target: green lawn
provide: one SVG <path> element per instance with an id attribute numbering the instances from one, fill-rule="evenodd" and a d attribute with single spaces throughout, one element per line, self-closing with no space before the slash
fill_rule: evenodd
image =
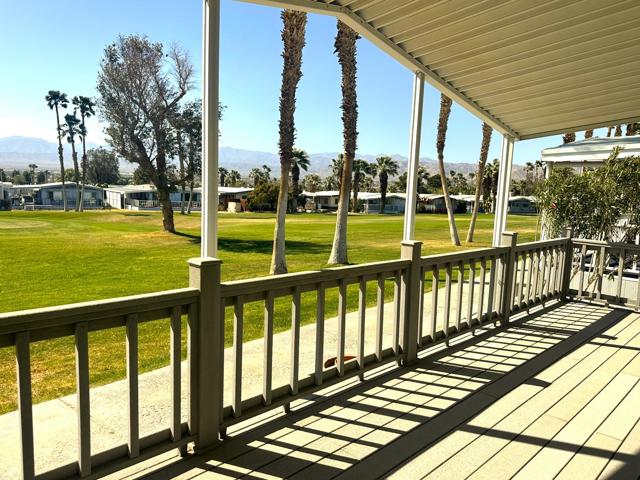
<path id="1" fill-rule="evenodd" d="M 0 212 L 0 251 L 2 255 L 2 281 L 0 285 L 0 312 L 10 311 L 128 295 L 184 287 L 188 282 L 187 258 L 199 256 L 199 215 L 186 216 L 176 215 L 177 236 L 162 232 L 159 213 L 152 212 Z M 222 273 L 224 281 L 268 275 L 274 222 L 273 214 L 221 214 L 219 222 L 219 256 L 223 261 Z M 287 253 L 290 272 L 324 268 L 330 252 L 335 215 L 299 214 L 287 217 Z M 33 393 L 35 402 L 74 392 L 74 350 L 72 337 L 32 344 Z M 352 263 L 361 263 L 398 258 L 403 220 L 401 216 L 371 216 L 349 217 L 349 258 Z M 104 384 L 124 376 L 124 333 L 121 328 L 90 334 L 91 385 Z M 165 320 L 143 324 L 140 331 L 140 371 L 146 371 L 168 363 L 168 326 Z M 416 224 L 416 238 L 423 241 L 423 255 L 451 251 L 446 215 L 419 215 Z M 0 349 L 0 413 L 15 408 L 14 368 L 13 349 Z M 262 335 L 262 308 L 256 303 L 247 306 L 245 313 L 245 341 Z M 533 240 L 536 217 L 514 216 L 509 218 L 509 228 L 520 233 L 520 241 Z M 486 246 L 490 244 L 493 224 L 493 216 L 481 214 L 477 226 L 476 243 L 461 248 Z M 282 298 L 276 305 L 275 331 L 287 329 L 290 322 L 288 301 Z M 306 323 L 312 320 L 315 311 L 312 297 L 306 294 L 303 298 L 302 321 Z M 336 309 L 336 291 L 328 291 L 327 296 L 327 316 Z M 460 215 L 457 219 L 462 238 L 466 235 L 469 215 Z M 355 308 L 356 296 L 350 296 L 353 301 L 349 308 Z"/>

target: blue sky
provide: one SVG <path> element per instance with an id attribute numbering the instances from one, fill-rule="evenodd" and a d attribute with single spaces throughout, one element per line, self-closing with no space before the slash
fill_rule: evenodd
<path id="1" fill-rule="evenodd" d="M 197 68 L 195 97 L 200 89 L 201 23 L 202 6 L 200 0 L 68 0 L 57 4 L 55 18 L 50 0 L 0 1 L 0 18 L 4 19 L 0 45 L 1 70 L 0 81 L 0 136 L 17 135 L 33 136 L 55 140 L 55 118 L 42 99 L 49 89 L 58 89 L 72 95 L 95 95 L 96 74 L 104 46 L 121 34 L 138 33 L 165 44 L 177 43 L 189 52 Z M 238 148 L 277 152 L 277 126 L 281 63 L 280 17 L 277 9 L 228 0 L 222 0 L 220 97 L 227 107 L 222 125 L 221 144 Z M 368 154 L 389 153 L 407 154 L 412 80 L 411 73 L 363 38 L 358 44 L 359 152 Z M 299 85 L 296 117 L 297 145 L 312 153 L 341 151 L 339 68 L 333 50 L 335 18 L 310 14 L 307 29 L 307 45 L 303 53 L 303 77 Z M 452 162 L 477 162 L 481 133 L 481 121 L 455 104 L 450 119 L 445 159 Z M 426 86 L 421 155 L 434 158 L 439 92 Z M 515 163 L 537 160 L 541 149 L 561 143 L 560 136 L 516 143 Z M 95 120 L 89 133 L 91 142 L 104 143 L 102 128 Z M 499 156 L 500 136 L 494 133 L 489 158 Z"/>

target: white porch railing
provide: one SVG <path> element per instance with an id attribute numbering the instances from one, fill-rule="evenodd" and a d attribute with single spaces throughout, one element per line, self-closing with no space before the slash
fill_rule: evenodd
<path id="1" fill-rule="evenodd" d="M 279 406 L 287 408 L 291 401 L 350 377 L 359 376 L 386 363 L 410 364 L 416 360 L 418 351 L 485 324 L 508 323 L 511 314 L 570 294 L 581 298 L 587 296 L 583 283 L 591 268 L 604 273 L 603 261 L 593 267 L 587 253 L 594 250 L 617 252 L 621 249 L 631 249 L 637 261 L 640 248 L 564 238 L 516 245 L 516 234 L 503 234 L 503 246 L 422 257 L 420 242 L 402 242 L 401 259 L 332 269 L 221 283 L 219 259 L 203 258 L 190 260 L 190 288 L 88 303 L 0 314 L 0 347 L 15 346 L 23 478 L 35 479 L 30 356 L 29 343 L 71 335 L 75 337 L 79 446 L 78 461 L 38 475 L 42 479 L 101 476 L 175 448 L 184 454 L 188 443 L 194 442 L 196 453 L 221 441 L 228 426 Z M 128 406 L 128 443 L 96 454 L 90 446 L 90 424 L 88 332 L 126 326 L 126 354 L 128 397 L 121 400 Z M 140 438 L 138 423 L 138 327 L 142 322 L 170 318 L 171 421 L 165 430 Z M 243 332 L 246 326 L 244 308 L 248 302 L 261 302 L 264 313 L 264 362 L 262 372 L 262 392 L 254 396 L 243 395 Z M 280 297 L 291 300 L 291 350 L 289 383 L 273 386 L 274 301 Z M 301 294 L 314 291 L 315 307 L 315 359 L 312 371 L 300 372 Z M 188 408 L 188 422 L 180 421 L 180 359 L 181 317 L 187 316 Z M 338 289 L 337 345 L 335 352 L 324 352 L 327 289 Z M 355 285 L 358 291 L 357 336 L 353 358 L 345 355 L 345 343 L 348 287 Z M 225 311 L 233 309 L 233 330 L 230 401 L 226 404 L 223 396 Z M 365 313 L 369 288 L 375 291 L 375 340 L 368 351 L 365 342 Z M 390 323 L 392 334 L 390 347 L 383 344 L 383 328 Z M 606 297 L 601 282 L 595 281 L 594 299 Z M 386 289 L 393 288 L 392 308 L 385 310 Z M 426 306 L 424 291 L 431 281 L 430 311 Z M 617 298 L 627 304 L 618 282 Z M 634 279 L 636 309 L 640 292 Z M 327 355 L 336 360 L 327 366 L 324 362 Z"/>

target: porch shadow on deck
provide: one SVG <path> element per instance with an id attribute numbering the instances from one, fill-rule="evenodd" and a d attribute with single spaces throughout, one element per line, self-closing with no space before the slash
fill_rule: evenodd
<path id="1" fill-rule="evenodd" d="M 594 478 L 604 471 L 605 478 L 637 476 L 640 471 L 637 448 L 640 437 L 640 411 L 636 407 L 640 398 L 640 316 L 634 313 L 579 303 L 561 303 L 514 322 L 506 329 L 486 329 L 474 337 L 465 336 L 449 349 L 429 352 L 410 368 L 397 368 L 334 396 L 317 395 L 318 403 L 232 436 L 222 446 L 203 456 L 193 456 L 152 472 L 148 470 L 132 475 L 152 480 L 171 478 L 378 478 L 382 477 L 423 478 L 430 475 L 436 478 L 509 478 L 516 475 L 546 478 L 561 472 L 569 477 Z"/>

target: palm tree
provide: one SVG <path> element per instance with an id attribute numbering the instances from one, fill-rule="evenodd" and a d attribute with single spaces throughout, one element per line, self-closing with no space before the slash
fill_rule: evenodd
<path id="1" fill-rule="evenodd" d="M 358 208 L 358 196 L 360 189 L 360 187 L 363 183 L 366 175 L 370 175 L 375 173 L 372 165 L 362 159 L 354 160 L 353 167 L 353 171 L 352 200 L 351 211 L 355 213 Z"/>
<path id="2" fill-rule="evenodd" d="M 62 192 L 64 211 L 68 211 L 65 183 L 65 173 L 62 140 L 63 137 L 62 128 L 60 121 L 59 109 L 61 107 L 66 109 L 68 105 L 67 95 L 58 91 L 50 90 L 45 97 L 48 107 L 56 112 L 56 113 L 58 148 L 58 154 L 60 165 L 62 188 Z"/>
<path id="3" fill-rule="evenodd" d="M 380 187 L 381 201 L 380 214 L 384 214 L 386 203 L 386 196 L 388 189 L 388 180 L 389 176 L 394 176 L 398 174 L 399 166 L 398 162 L 387 156 L 380 156 L 376 158 L 376 162 L 373 166 L 373 170 L 379 179 Z"/>
<path id="4" fill-rule="evenodd" d="M 587 139 L 592 138 L 593 136 L 594 130 L 592 129 L 588 130 L 586 130 L 584 134 L 584 138 Z"/>
<path id="5" fill-rule="evenodd" d="M 32 184 L 36 184 L 36 169 L 39 167 L 35 164 L 29 164 L 29 167 L 31 179 L 30 183 Z"/>
<path id="6" fill-rule="evenodd" d="M 81 163 L 82 175 L 81 180 L 82 184 L 80 196 L 81 200 L 79 210 L 83 212 L 83 206 L 84 192 L 87 170 L 88 162 L 87 158 L 86 141 L 87 130 L 86 127 L 86 118 L 89 118 L 95 114 L 94 108 L 96 105 L 91 98 L 83 96 L 74 96 L 72 102 L 80 112 L 80 120 L 79 133 L 82 143 L 82 158 Z"/>
<path id="7" fill-rule="evenodd" d="M 77 153 L 75 146 L 75 138 L 79 133 L 79 129 L 80 119 L 76 116 L 76 112 L 74 109 L 74 114 L 65 114 L 65 124 L 63 124 L 63 129 L 67 139 L 67 142 L 71 144 L 72 152 L 72 157 L 74 165 L 74 180 L 76 184 L 76 201 L 75 210 L 79 211 L 79 205 L 81 202 L 79 184 L 80 178 L 80 174 Z"/>
<path id="8" fill-rule="evenodd" d="M 340 190 L 341 181 L 342 173 L 344 165 L 344 154 L 340 153 L 337 157 L 331 160 L 331 164 L 330 168 L 331 174 L 333 177 L 335 185 L 337 185 L 337 190 Z"/>
<path id="9" fill-rule="evenodd" d="M 454 245 L 459 246 L 460 242 L 454 217 L 453 210 L 446 177 L 444 162 L 444 152 L 448 122 L 452 102 L 450 98 L 441 93 L 441 101 L 436 143 L 438 160 L 438 166 L 442 184 L 442 188 L 448 216 L 451 240 Z"/>
<path id="10" fill-rule="evenodd" d="M 228 173 L 229 173 L 227 169 L 223 167 L 219 167 L 218 169 L 219 177 L 219 185 L 223 187 L 227 187 L 227 179 Z"/>
<path id="11" fill-rule="evenodd" d="M 229 173 L 228 177 L 228 181 L 231 186 L 235 187 L 239 183 L 241 179 L 241 175 L 240 174 L 237 170 L 231 170 Z"/>
<path id="12" fill-rule="evenodd" d="M 291 160 L 291 176 L 292 198 L 292 212 L 297 212 L 298 203 L 298 198 L 300 194 L 300 176 L 301 170 L 308 171 L 310 164 L 309 156 L 306 151 L 298 148 L 293 148 L 293 154 Z"/>
<path id="13" fill-rule="evenodd" d="M 296 93 L 298 84 L 301 77 L 302 51 L 305 44 L 305 33 L 307 18 L 306 13 L 289 10 L 284 10 L 281 14 L 283 25 L 281 36 L 283 43 L 283 63 L 279 110 L 280 114 L 279 129 L 280 183 L 277 205 L 277 216 L 274 231 L 274 239 L 271 266 L 270 270 L 272 274 L 288 273 L 285 254 L 285 223 L 288 201 L 288 190 L 295 137 L 294 115 L 296 106 Z"/>
<path id="14" fill-rule="evenodd" d="M 249 177 L 252 181 L 254 189 L 262 180 L 263 178 L 263 173 L 261 169 L 257 168 L 252 168 L 249 174 Z"/>
<path id="15" fill-rule="evenodd" d="M 426 167 L 420 165 L 417 172 L 418 180 L 418 187 L 417 189 L 418 193 L 428 193 L 428 185 L 430 174 Z"/>
<path id="16" fill-rule="evenodd" d="M 340 184 L 340 191 L 333 244 L 328 264 L 348 264 L 347 243 L 347 223 L 353 163 L 357 144 L 357 124 L 358 112 L 356 86 L 357 65 L 356 60 L 356 42 L 359 37 L 357 33 L 338 19 L 337 26 L 337 32 L 334 45 L 341 69 L 341 76 L 343 137 L 344 162 Z"/>
<path id="17" fill-rule="evenodd" d="M 482 181 L 484 177 L 484 172 L 491 140 L 492 131 L 492 127 L 485 123 L 483 123 L 482 130 L 482 139 L 476 179 L 475 195 L 474 200 L 473 209 L 466 241 L 469 242 L 473 242 L 473 238 L 479 207 L 480 198 L 482 189 Z"/>
<path id="18" fill-rule="evenodd" d="M 575 141 L 576 139 L 576 137 L 575 132 L 568 132 L 563 135 L 563 144 L 571 143 Z"/>

